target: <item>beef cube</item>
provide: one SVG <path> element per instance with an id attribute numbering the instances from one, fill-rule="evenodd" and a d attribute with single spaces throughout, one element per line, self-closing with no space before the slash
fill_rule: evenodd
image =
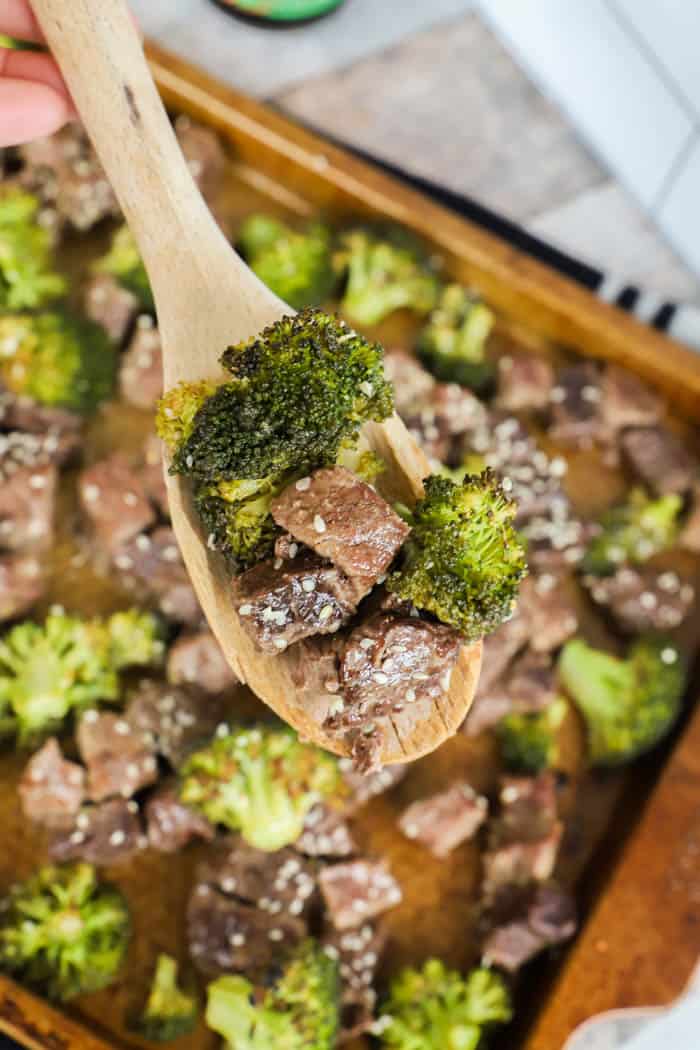
<path id="1" fill-rule="evenodd" d="M 433 703 L 449 690 L 451 672 L 457 658 L 461 643 L 460 636 L 452 628 L 411 617 L 404 618 L 378 613 L 353 630 L 345 641 L 340 670 L 344 705 L 329 717 L 328 726 L 334 730 L 364 729 L 372 719 L 402 709 L 406 704 L 427 700 Z"/>
<path id="2" fill-rule="evenodd" d="M 608 610 L 621 630 L 635 634 L 651 631 L 666 631 L 679 626 L 691 610 L 695 597 L 694 587 L 689 582 L 683 582 L 675 572 L 622 567 L 611 577 L 584 577 L 583 581 L 594 601 Z"/>
<path id="3" fill-rule="evenodd" d="M 354 812 L 372 799 L 390 790 L 402 780 L 408 771 L 408 764 L 392 764 L 369 776 L 360 774 L 354 769 L 349 759 L 340 759 L 339 765 L 343 779 L 351 791 L 351 797 L 345 806 L 346 812 Z"/>
<path id="4" fill-rule="evenodd" d="M 601 400 L 600 405 L 603 418 L 613 433 L 629 427 L 651 426 L 658 423 L 663 411 L 663 404 L 658 394 L 649 387 L 633 373 L 613 364 L 605 364 L 600 381 Z"/>
<path id="5" fill-rule="evenodd" d="M 591 522 L 583 522 L 573 516 L 567 503 L 554 500 L 545 514 L 535 516 L 518 527 L 527 544 L 528 564 L 531 572 L 546 574 L 556 573 L 579 564 L 591 539 L 599 532 L 598 524 Z"/>
<path id="6" fill-rule="evenodd" d="M 700 554 L 700 483 L 693 486 L 692 500 L 689 512 L 679 538 L 680 545 L 685 549 L 693 553 Z"/>
<path id="7" fill-rule="evenodd" d="M 98 542 L 110 553 L 116 554 L 131 540 L 155 522 L 155 515 L 139 474 L 122 454 L 118 452 L 82 471 L 78 485 L 81 507 L 93 527 Z"/>
<path id="8" fill-rule="evenodd" d="M 338 812 L 322 804 L 318 804 L 311 809 L 306 818 L 302 835 L 294 842 L 294 848 L 299 852 L 310 857 L 336 858 L 349 856 L 356 852 L 356 846 L 349 828 L 343 816 Z"/>
<path id="9" fill-rule="evenodd" d="M 602 397 L 598 370 L 593 364 L 583 363 L 561 369 L 556 384 L 550 391 L 551 419 L 548 435 L 554 440 L 566 445 L 586 449 L 592 448 L 596 444 L 609 445 L 612 434 L 601 410 Z"/>
<path id="10" fill-rule="evenodd" d="M 147 840 L 143 833 L 137 801 L 120 798 L 114 798 L 95 805 L 83 807 L 76 817 L 72 830 L 59 831 L 49 841 L 49 854 L 52 859 L 61 862 L 77 859 L 81 859 L 98 866 L 111 864 L 129 859 L 147 846 Z"/>
<path id="11" fill-rule="evenodd" d="M 161 682 L 143 680 L 130 698 L 123 716 L 136 734 L 141 734 L 145 747 L 151 747 L 174 767 L 178 767 L 193 750 L 209 741 L 225 717 L 226 709 L 220 698 L 203 693 L 188 687 L 171 685 Z"/>
<path id="12" fill-rule="evenodd" d="M 71 827 L 85 799 L 85 770 L 79 765 L 64 759 L 58 741 L 51 737 L 31 758 L 24 769 L 18 788 L 23 813 L 29 819 L 48 827 Z"/>
<path id="13" fill-rule="evenodd" d="M 143 451 L 143 463 L 141 469 L 141 475 L 142 481 L 150 500 L 163 517 L 169 518 L 170 514 L 164 473 L 162 441 L 154 434 L 150 434 L 146 440 Z"/>
<path id="14" fill-rule="evenodd" d="M 148 840 L 151 847 L 161 852 L 174 853 L 185 847 L 193 838 L 212 840 L 215 836 L 215 827 L 201 815 L 181 802 L 176 783 L 167 780 L 152 793 L 146 802 L 144 810 Z"/>
<path id="15" fill-rule="evenodd" d="M 0 557 L 0 622 L 23 615 L 42 597 L 46 586 L 46 577 L 40 561 L 32 554 L 13 554 Z"/>
<path id="16" fill-rule="evenodd" d="M 319 884 L 330 921 L 339 930 L 347 930 L 361 925 L 399 903 L 402 897 L 401 889 L 383 862 L 374 862 L 364 859 L 359 859 L 326 866 L 319 873 Z"/>
<path id="17" fill-rule="evenodd" d="M 301 697 L 303 697 L 306 710 L 315 723 L 322 725 L 329 712 L 329 705 L 336 701 L 340 689 L 339 668 L 339 654 L 343 641 L 336 635 L 308 637 L 303 639 L 289 650 L 288 663 L 290 676 Z"/>
<path id="18" fill-rule="evenodd" d="M 213 634 L 208 629 L 181 635 L 169 650 L 167 661 L 167 676 L 169 681 L 175 684 L 190 684 L 198 687 L 209 693 L 219 693 L 237 684 L 236 676 L 229 666 L 219 644 Z"/>
<path id="19" fill-rule="evenodd" d="M 121 345 L 130 330 L 139 308 L 139 301 L 133 293 L 121 285 L 112 274 L 97 274 L 91 278 L 85 289 L 83 302 L 85 315 L 103 327 L 110 339 L 116 344 Z"/>
<path id="20" fill-rule="evenodd" d="M 162 347 L 160 336 L 152 318 L 147 315 L 142 315 L 138 319 L 131 341 L 121 359 L 119 374 L 119 382 L 120 394 L 124 401 L 139 408 L 153 409 L 163 392 Z"/>
<path id="21" fill-rule="evenodd" d="M 523 353 L 513 356 L 505 355 L 498 359 L 498 390 L 495 407 L 507 412 L 540 412 L 545 410 L 549 404 L 551 391 L 555 381 L 554 372 L 551 362 L 541 355 Z"/>
<path id="22" fill-rule="evenodd" d="M 524 647 L 530 634 L 528 623 L 520 608 L 516 607 L 514 614 L 509 620 L 505 622 L 483 640 L 482 668 L 480 673 L 479 692 L 483 689 L 486 693 L 496 681 L 504 672 L 518 652 Z"/>
<path id="23" fill-rule="evenodd" d="M 60 463 L 65 461 L 79 443 L 82 418 L 69 410 L 43 405 L 29 397 L 19 396 L 0 388 L 0 428 L 7 430 L 15 430 L 41 436 L 43 440 L 40 450 L 48 462 Z"/>
<path id="24" fill-rule="evenodd" d="M 142 788 L 155 782 L 158 776 L 158 768 L 153 746 L 147 743 L 142 732 L 135 730 L 125 718 L 111 713 L 100 713 L 93 709 L 86 712 L 79 722 L 76 735 L 79 752 L 87 768 L 88 777 L 87 792 L 91 799 L 98 802 L 117 794 L 128 799 Z"/>
<path id="25" fill-rule="evenodd" d="M 226 156 L 218 134 L 210 128 L 194 122 L 185 115 L 179 115 L 175 123 L 175 127 L 177 138 L 188 166 L 206 201 L 215 195 L 221 185 L 226 165 Z"/>
<path id="26" fill-rule="evenodd" d="M 359 774 L 367 776 L 379 773 L 382 767 L 382 756 L 386 739 L 385 732 L 386 728 L 384 718 L 376 722 L 373 721 L 358 729 L 346 729 L 343 733 L 353 767 Z M 330 717 L 325 724 L 330 728 L 338 730 Z"/>
<path id="27" fill-rule="evenodd" d="M 550 655 L 528 651 L 514 662 L 508 673 L 492 684 L 484 691 L 478 688 L 473 706 L 467 717 L 466 732 L 474 736 L 495 725 L 511 712 L 526 713 L 542 710 L 555 700 L 558 694 L 554 669 Z"/>
<path id="28" fill-rule="evenodd" d="M 483 958 L 486 965 L 498 967 L 514 974 L 543 949 L 562 943 L 572 937 L 576 930 L 577 922 L 575 905 L 570 895 L 556 885 L 546 884 L 538 886 L 520 915 L 492 930 L 483 945 Z"/>
<path id="29" fill-rule="evenodd" d="M 452 449 L 457 439 L 485 425 L 486 419 L 486 409 L 475 395 L 457 384 L 437 383 L 432 389 L 425 401 L 416 413 L 405 418 L 407 428 L 429 459 L 441 462 L 450 462 Z"/>
<path id="30" fill-rule="evenodd" d="M 500 844 L 525 841 L 530 842 L 540 840 L 550 832 L 557 819 L 557 792 L 555 775 L 549 771 L 545 771 L 534 777 L 523 777 L 507 776 L 502 779 L 500 790 L 501 811 L 494 828 L 492 837 Z"/>
<path id="31" fill-rule="evenodd" d="M 548 946 L 546 939 L 532 930 L 526 919 L 520 919 L 498 926 L 486 937 L 482 947 L 482 958 L 486 966 L 495 966 L 509 973 L 515 973 Z"/>
<path id="32" fill-rule="evenodd" d="M 546 938 L 549 944 L 561 943 L 575 934 L 577 923 L 577 919 L 575 903 L 570 894 L 555 884 L 545 884 L 537 887 L 533 898 L 528 909 L 528 920 L 531 927 L 535 932 Z"/>
<path id="33" fill-rule="evenodd" d="M 245 630 L 263 652 L 277 654 L 301 639 L 318 634 L 334 633 L 355 611 L 359 598 L 356 582 L 351 580 L 336 567 L 312 554 L 302 554 L 292 561 L 282 563 L 262 562 L 235 578 L 232 584 L 233 603 Z"/>
<path id="34" fill-rule="evenodd" d="M 545 837 L 532 841 L 518 841 L 489 850 L 483 854 L 483 868 L 484 872 L 483 891 L 484 898 L 487 903 L 497 900 L 499 896 L 510 887 L 527 885 L 534 882 L 545 881 L 552 875 L 557 858 L 563 832 L 563 825 L 557 821 Z"/>
<path id="35" fill-rule="evenodd" d="M 316 864 L 298 855 L 295 848 L 285 847 L 274 852 L 262 851 L 250 846 L 241 838 L 225 841 L 217 854 L 198 869 L 198 879 L 216 887 L 221 892 L 232 895 L 274 916 L 287 912 L 295 918 L 307 916 L 312 908 L 316 892 Z"/>
<path id="36" fill-rule="evenodd" d="M 124 574 L 125 581 L 143 588 L 158 601 L 158 605 L 162 613 L 171 620 L 188 624 L 199 623 L 202 617 L 201 609 L 182 559 L 174 532 L 169 526 L 157 527 L 151 534 L 140 533 L 124 544 L 114 559 L 114 566 Z"/>
<path id="37" fill-rule="evenodd" d="M 56 467 L 50 464 L 15 469 L 0 486 L 0 546 L 11 551 L 31 549 L 40 550 L 50 545 L 53 530 L 58 473 Z"/>
<path id="38" fill-rule="evenodd" d="M 394 386 L 394 396 L 396 412 L 405 420 L 415 417 L 420 410 L 425 406 L 436 383 L 433 377 L 418 361 L 414 356 L 402 350 L 397 349 L 386 352 L 384 359 L 384 369 L 386 377 Z"/>
<path id="39" fill-rule="evenodd" d="M 444 858 L 461 843 L 473 837 L 486 818 L 488 807 L 487 799 L 477 794 L 467 782 L 453 784 L 443 792 L 413 803 L 403 812 L 399 820 L 399 827 L 404 835 L 423 844 L 438 858 Z"/>
<path id="40" fill-rule="evenodd" d="M 538 653 L 549 652 L 558 648 L 578 630 L 578 616 L 576 608 L 567 591 L 567 580 L 552 574 L 526 577 L 521 586 L 519 600 L 521 610 L 529 626 L 529 639 L 531 648 Z"/>
<path id="41" fill-rule="evenodd" d="M 373 1014 L 376 1003 L 376 993 L 373 987 L 377 969 L 386 944 L 386 934 L 377 924 L 363 923 L 360 927 L 350 930 L 340 931 L 329 925 L 322 935 L 321 942 L 326 953 L 330 958 L 338 961 L 341 984 L 341 1026 L 340 1037 L 342 1041 L 356 1038 L 371 1028 L 374 1019 Z"/>
<path id="42" fill-rule="evenodd" d="M 272 503 L 271 511 L 276 523 L 297 539 L 331 562 L 350 578 L 359 580 L 360 592 L 364 593 L 385 574 L 410 531 L 409 527 L 371 487 L 343 468 L 335 467 L 321 470 L 288 486 Z"/>
<path id="43" fill-rule="evenodd" d="M 683 493 L 691 488 L 698 475 L 697 464 L 676 435 L 662 426 L 630 429 L 623 434 L 621 440 L 622 449 L 632 468 L 639 478 L 658 494 Z"/>
<path id="44" fill-rule="evenodd" d="M 0 434 L 0 480 L 8 480 L 14 472 L 30 468 L 36 469 L 51 464 L 59 466 L 67 462 L 76 450 L 80 441 L 78 429 L 51 425 L 48 429 L 35 433 L 18 430 Z M 23 414 L 26 401 L 18 399 L 14 404 L 16 409 Z"/>

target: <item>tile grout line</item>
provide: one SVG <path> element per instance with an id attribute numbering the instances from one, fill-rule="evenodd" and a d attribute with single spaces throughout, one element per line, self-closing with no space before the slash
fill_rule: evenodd
<path id="1" fill-rule="evenodd" d="M 695 123 L 686 139 L 673 160 L 666 175 L 649 208 L 649 215 L 657 221 L 674 184 L 681 172 L 700 137 L 700 127 Z"/>

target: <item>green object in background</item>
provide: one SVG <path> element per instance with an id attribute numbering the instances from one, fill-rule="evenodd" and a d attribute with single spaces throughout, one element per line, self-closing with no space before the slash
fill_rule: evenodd
<path id="1" fill-rule="evenodd" d="M 293 23 L 321 17 L 331 12 L 340 6 L 343 0 L 213 0 L 219 5 L 232 13 L 274 23 Z"/>

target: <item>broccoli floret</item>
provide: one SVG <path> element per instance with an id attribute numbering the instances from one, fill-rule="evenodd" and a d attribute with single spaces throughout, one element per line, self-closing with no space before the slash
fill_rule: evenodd
<path id="1" fill-rule="evenodd" d="M 170 1041 L 190 1032 L 197 1022 L 198 1008 L 196 995 L 181 990 L 177 982 L 178 970 L 177 961 L 167 954 L 159 954 L 148 999 L 143 1012 L 134 1025 L 135 1030 L 148 1041 L 163 1042 Z"/>
<path id="2" fill-rule="evenodd" d="M 584 572 L 595 575 L 605 575 L 613 573 L 624 563 L 640 564 L 654 555 L 674 544 L 679 529 L 678 517 L 682 507 L 682 498 L 674 493 L 652 500 L 640 489 L 633 489 L 626 503 L 609 509 L 600 518 L 601 531 L 590 543 L 582 560 L 581 567 Z"/>
<path id="3" fill-rule="evenodd" d="M 36 197 L 19 189 L 6 187 L 0 194 L 0 308 L 7 310 L 35 309 L 63 295 L 66 289 L 66 281 L 52 269 L 52 239 L 49 231 L 38 222 L 40 203 Z"/>
<path id="4" fill-rule="evenodd" d="M 184 802 L 198 810 L 212 822 L 239 831 L 250 844 L 262 850 L 272 851 L 294 842 L 301 834 L 306 816 L 313 805 L 322 799 L 343 795 L 343 784 L 336 759 L 320 749 L 301 742 L 291 729 L 269 725 L 252 728 L 235 728 L 228 735 L 215 738 L 208 746 L 192 754 L 181 769 L 181 797 Z"/>
<path id="5" fill-rule="evenodd" d="M 442 622 L 453 626 L 468 639 L 475 639 L 495 629 L 512 614 L 519 584 L 526 572 L 524 549 L 513 528 L 516 505 L 507 496 L 493 471 L 485 471 L 482 475 L 466 477 L 460 485 L 444 477 L 432 476 L 425 480 L 425 496 L 414 508 L 412 532 L 404 546 L 404 561 L 387 581 L 387 589 L 421 609 L 431 612 Z"/>
<path id="6" fill-rule="evenodd" d="M 24 395 L 46 405 L 64 408 L 85 414 L 93 412 L 113 391 L 117 365 L 117 355 L 103 329 L 92 321 L 74 316 L 64 311 L 34 314 L 19 314 L 0 317 L 0 376 L 5 387 L 18 395 Z"/>
<path id="7" fill-rule="evenodd" d="M 222 1036 L 231 1050 L 334 1050 L 339 1023 L 339 994 L 338 963 L 330 958 L 315 941 L 307 940 L 294 950 L 277 983 L 264 991 L 259 991 L 243 976 L 223 976 L 208 985 L 206 1018 L 208 1026 Z"/>
<path id="8" fill-rule="evenodd" d="M 209 538 L 209 544 L 222 553 L 237 572 L 253 565 L 272 554 L 276 537 L 279 531 L 270 513 L 272 498 L 294 478 L 290 475 L 284 477 L 282 482 L 274 485 L 270 479 L 231 481 L 222 481 L 215 485 L 206 484 L 195 485 L 194 502 L 205 531 Z"/>
<path id="9" fill-rule="evenodd" d="M 156 419 L 156 428 L 158 435 L 164 443 L 171 455 L 189 438 L 195 417 L 204 403 L 216 390 L 216 383 L 204 380 L 199 382 L 182 382 L 169 390 L 159 401 Z"/>
<path id="10" fill-rule="evenodd" d="M 297 310 L 322 304 L 331 294 L 337 278 L 330 262 L 331 233 L 327 227 L 319 223 L 313 223 L 302 233 L 269 216 L 256 214 L 248 217 L 239 234 L 239 246 L 250 267 L 267 286 L 286 303 Z"/>
<path id="11" fill-rule="evenodd" d="M 496 730 L 503 760 L 507 768 L 519 771 L 535 773 L 543 769 L 555 766 L 559 756 L 559 744 L 558 735 L 567 712 L 567 702 L 562 698 L 557 698 L 542 711 L 534 713 L 510 714 L 506 716 L 499 722 Z"/>
<path id="12" fill-rule="evenodd" d="M 99 883 L 95 869 L 85 862 L 61 866 L 50 865 L 40 868 L 34 875 L 11 889 L 0 910 L 0 970 L 10 974 L 53 999 L 64 1001 L 77 995 L 99 990 L 112 982 L 125 956 L 130 930 L 129 912 L 122 896 L 117 890 Z"/>
<path id="13" fill-rule="evenodd" d="M 114 233 L 109 250 L 94 266 L 95 272 L 109 274 L 115 277 L 120 285 L 134 294 L 144 310 L 154 312 L 155 306 L 150 283 L 135 240 L 127 225 L 123 225 Z"/>
<path id="14" fill-rule="evenodd" d="M 338 248 L 333 254 L 333 263 L 337 274 L 345 279 L 344 293 L 340 304 L 343 312 L 354 324 L 375 325 L 397 309 L 406 308 L 420 315 L 428 314 L 436 304 L 439 287 L 439 282 L 419 249 L 399 232 L 385 236 L 365 229 L 353 229 L 341 235 Z"/>
<path id="15" fill-rule="evenodd" d="M 498 1023 L 506 1023 L 511 1019 L 512 1011 L 508 990 L 501 976 L 485 968 L 474 968 L 466 977 L 446 967 L 440 960 L 430 959 L 419 969 L 408 968 L 399 973 L 391 983 L 388 998 L 382 1008 L 377 1026 L 382 1044 L 397 1050 L 473 1050 L 482 1045 L 483 1032 Z"/>
<path id="16" fill-rule="evenodd" d="M 40 738 L 58 729 L 71 712 L 78 713 L 101 701 L 116 700 L 119 695 L 118 670 L 128 665 L 157 662 L 163 655 L 163 647 L 153 636 L 149 645 L 144 644 L 149 631 L 156 628 L 146 628 L 147 617 L 126 613 L 105 621 L 99 619 L 85 620 L 69 615 L 60 609 L 53 609 L 42 626 L 28 621 L 15 625 L 0 641 L 0 709 L 11 711 L 15 720 L 19 746 L 33 745 Z M 130 618 L 132 629 L 140 621 L 143 633 L 130 654 L 121 649 L 124 625 Z"/>
<path id="17" fill-rule="evenodd" d="M 110 615 L 106 625 L 109 633 L 111 662 L 117 670 L 131 666 L 142 666 L 155 665 L 161 662 L 165 651 L 163 623 L 152 613 L 133 608 Z"/>
<path id="18" fill-rule="evenodd" d="M 495 373 L 495 365 L 486 355 L 486 344 L 494 322 L 493 313 L 480 299 L 458 284 L 450 284 L 444 289 L 419 338 L 418 349 L 419 357 L 427 369 L 438 379 L 445 382 L 455 382 L 480 392 L 492 385 Z"/>
<path id="19" fill-rule="evenodd" d="M 623 659 L 592 647 L 579 638 L 565 644 L 559 660 L 559 674 L 561 682 L 579 708 L 587 727 L 590 759 L 594 764 L 615 765 L 632 760 L 655 746 L 669 731 L 680 712 L 685 683 L 685 664 L 677 647 L 662 638 L 647 636 L 636 641 Z"/>

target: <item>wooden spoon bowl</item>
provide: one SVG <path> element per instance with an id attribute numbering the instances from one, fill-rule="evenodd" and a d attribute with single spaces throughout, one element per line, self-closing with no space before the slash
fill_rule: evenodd
<path id="1" fill-rule="evenodd" d="M 134 24 L 123 0 L 33 0 L 32 6 L 69 87 L 78 110 L 139 245 L 153 290 L 163 347 L 165 388 L 184 380 L 224 377 L 218 358 L 227 346 L 247 339 L 292 310 L 268 290 L 235 253 L 210 214 L 185 163 L 147 65 Z M 332 698 L 320 688 L 300 687 L 294 647 L 277 657 L 262 654 L 242 629 L 232 606 L 230 578 L 221 558 L 208 550 L 190 499 L 189 483 L 175 476 L 166 475 L 173 528 L 204 613 L 234 672 L 269 706 L 304 737 L 341 754 L 344 742 L 322 731 L 321 724 Z M 436 702 L 414 704 L 392 720 L 382 758 L 387 763 L 414 759 L 434 749 L 457 730 L 469 709 L 477 684 L 481 659 L 481 642 L 462 648 L 448 695 Z M 422 479 L 430 472 L 428 462 L 397 416 L 384 423 L 365 426 L 363 434 L 369 444 L 388 464 L 379 489 L 386 498 L 411 503 L 422 493 Z"/>

